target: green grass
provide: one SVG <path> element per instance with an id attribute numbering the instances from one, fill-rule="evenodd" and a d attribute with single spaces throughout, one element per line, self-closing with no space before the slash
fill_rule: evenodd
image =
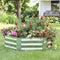
<path id="1" fill-rule="evenodd" d="M 0 60 L 60 60 L 60 25 L 58 24 L 50 24 L 54 26 L 55 26 L 58 32 L 57 37 L 55 44 L 57 45 L 57 49 L 55 51 L 54 49 L 43 51 L 18 51 L 10 49 L 4 47 L 4 37 L 2 35 L 1 31 L 0 32 Z M 0 23 L 0 30 L 2 29 L 1 28 L 12 26 L 12 25 L 9 24 L 9 25 L 4 24 Z"/>

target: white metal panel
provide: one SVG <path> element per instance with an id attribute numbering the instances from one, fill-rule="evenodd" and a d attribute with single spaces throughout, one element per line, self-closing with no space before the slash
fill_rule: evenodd
<path id="1" fill-rule="evenodd" d="M 30 46 L 36 45 L 34 46 L 39 45 L 43 45 L 43 43 L 22 43 L 20 44 L 24 46 L 27 45 L 32 45 Z"/>
<path id="2" fill-rule="evenodd" d="M 5 41 L 5 43 L 14 44 L 12 45 L 17 45 L 17 44 L 13 42 Z"/>
<path id="3" fill-rule="evenodd" d="M 7 37 L 5 36 L 6 39 L 16 40 L 18 39 Z"/>
<path id="4" fill-rule="evenodd" d="M 50 41 L 48 42 L 46 43 L 49 44 L 52 42 Z"/>
<path id="5" fill-rule="evenodd" d="M 5 46 L 5 47 L 12 48 L 12 49 L 16 49 L 17 48 L 12 46 L 6 45 Z"/>
<path id="6" fill-rule="evenodd" d="M 25 38 L 27 39 L 22 38 L 21 41 L 43 41 L 43 39 L 41 39 L 35 38 L 31 39 Z"/>
<path id="7" fill-rule="evenodd" d="M 43 50 L 43 48 L 21 48 L 21 50 Z"/>

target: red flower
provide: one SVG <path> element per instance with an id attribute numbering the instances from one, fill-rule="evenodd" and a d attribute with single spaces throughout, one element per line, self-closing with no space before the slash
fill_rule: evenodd
<path id="1" fill-rule="evenodd" d="M 34 27 L 32 26 L 34 25 L 30 24 L 31 29 Z"/>
<path id="2" fill-rule="evenodd" d="M 37 33 L 37 37 L 38 36 L 41 34 Z"/>
<path id="3" fill-rule="evenodd" d="M 47 28 L 49 25 L 49 23 L 47 23 Z"/>
<path id="4" fill-rule="evenodd" d="M 54 40 L 52 40 L 50 41 L 54 42 Z"/>
<path id="5" fill-rule="evenodd" d="M 35 16 L 36 15 L 31 16 L 34 18 Z"/>
<path id="6" fill-rule="evenodd" d="M 11 30 L 8 31 L 11 32 Z"/>
<path id="7" fill-rule="evenodd" d="M 43 36 L 44 35 L 47 33 L 43 32 Z"/>
<path id="8" fill-rule="evenodd" d="M 18 25 L 16 28 L 18 29 Z"/>
<path id="9" fill-rule="evenodd" d="M 51 33 L 48 34 L 51 35 Z"/>
<path id="10" fill-rule="evenodd" d="M 52 36 L 50 35 L 46 37 L 50 38 Z"/>
<path id="11" fill-rule="evenodd" d="M 52 44 L 51 42 L 50 46 L 54 45 Z"/>
<path id="12" fill-rule="evenodd" d="M 15 27 L 14 30 L 16 29 Z"/>
<path id="13" fill-rule="evenodd" d="M 20 32 L 17 33 L 20 34 Z"/>
<path id="14" fill-rule="evenodd" d="M 35 37 L 38 37 L 36 34 Z"/>
<path id="15" fill-rule="evenodd" d="M 25 26 L 27 24 L 25 21 Z"/>
<path id="16" fill-rule="evenodd" d="M 18 32 L 17 30 L 16 32 Z"/>
<path id="17" fill-rule="evenodd" d="M 56 35 L 53 35 L 53 37 L 56 37 Z"/>
<path id="18" fill-rule="evenodd" d="M 48 24 L 47 27 L 49 26 Z"/>
<path id="19" fill-rule="evenodd" d="M 43 20 L 43 16 L 42 15 L 40 19 Z"/>
<path id="20" fill-rule="evenodd" d="M 41 23 L 42 22 L 37 23 L 40 25 Z"/>
<path id="21" fill-rule="evenodd" d="M 47 32 L 47 30 L 44 31 Z"/>
<path id="22" fill-rule="evenodd" d="M 14 25 L 18 25 L 18 23 L 17 23 Z"/>

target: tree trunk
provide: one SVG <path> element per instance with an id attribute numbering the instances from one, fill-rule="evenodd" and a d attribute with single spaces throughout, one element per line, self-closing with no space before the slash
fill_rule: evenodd
<path id="1" fill-rule="evenodd" d="M 16 0 L 17 4 L 17 16 L 21 24 L 21 0 Z"/>

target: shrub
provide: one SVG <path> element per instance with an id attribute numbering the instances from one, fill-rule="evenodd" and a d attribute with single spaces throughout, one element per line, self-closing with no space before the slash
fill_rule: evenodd
<path id="1" fill-rule="evenodd" d="M 58 22 L 58 18 L 56 17 L 48 17 L 50 23 L 54 23 Z"/>
<path id="2" fill-rule="evenodd" d="M 25 13 L 21 15 L 22 20 L 24 23 L 25 19 L 26 16 L 32 17 L 32 15 L 35 15 L 35 17 L 38 17 L 39 11 L 25 11 Z"/>
<path id="3" fill-rule="evenodd" d="M 58 20 L 58 21 L 60 25 L 60 17 Z"/>
<path id="4" fill-rule="evenodd" d="M 1 22 L 9 24 L 10 22 L 10 24 L 14 24 L 19 21 L 18 20 L 18 19 L 15 15 L 3 13 L 5 14 L 1 15 L 0 16 L 0 22 Z"/>

